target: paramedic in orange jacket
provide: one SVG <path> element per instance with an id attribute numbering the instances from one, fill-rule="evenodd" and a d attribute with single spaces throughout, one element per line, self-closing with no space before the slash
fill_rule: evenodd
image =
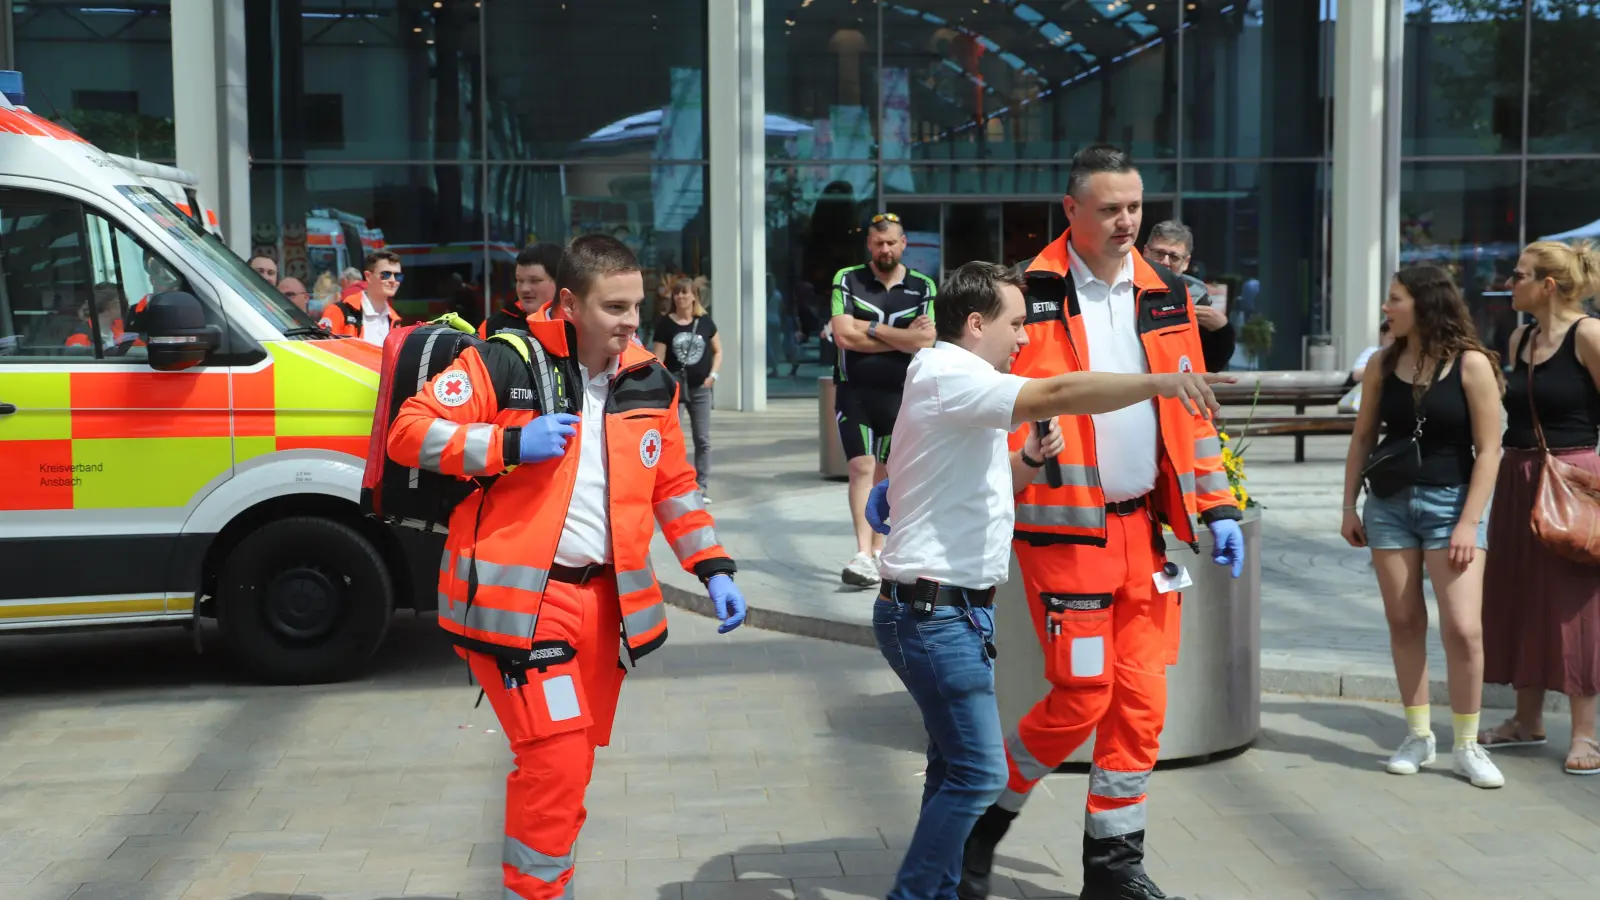
<path id="1" fill-rule="evenodd" d="M 565 319 L 532 324 L 533 337 L 563 375 L 564 394 L 541 408 L 582 410 L 534 415 L 527 367 L 513 349 L 498 343 L 468 349 L 403 405 L 391 429 L 389 455 L 401 464 L 455 475 L 498 478 L 463 501 L 453 513 L 440 574 L 440 621 L 487 695 L 515 754 L 515 769 L 508 778 L 503 870 L 508 899 L 538 900 L 572 896 L 573 846 L 585 819 L 584 798 L 596 747 L 608 744 L 621 683 L 630 664 L 666 641 L 667 627 L 661 592 L 649 561 L 652 532 L 658 523 L 682 566 L 706 582 L 725 633 L 743 622 L 746 604 L 731 580 L 736 566 L 719 543 L 687 460 L 676 414 L 676 382 L 652 354 L 630 343 L 644 297 L 643 280 L 633 252 L 609 236 L 589 235 L 574 241 L 556 276 Z"/>
<path id="2" fill-rule="evenodd" d="M 401 318 L 392 303 L 404 279 L 400 257 L 392 251 L 378 250 L 366 256 L 363 287 L 358 293 L 347 288 L 338 301 L 326 305 L 318 325 L 335 335 L 354 337 L 381 348 L 391 329 L 399 324 Z"/>
<path id="3" fill-rule="evenodd" d="M 960 900 L 987 897 L 994 849 L 1039 779 L 1063 762 L 1093 731 L 1096 735 L 1084 827 L 1082 900 L 1155 900 L 1166 897 L 1143 870 L 1146 790 L 1166 712 L 1166 667 L 1177 661 L 1180 594 L 1188 572 L 1165 558 L 1162 523 L 1198 552 L 1193 517 L 1197 515 L 1213 531 L 1216 561 L 1242 573 L 1244 547 L 1216 433 L 1207 419 L 1189 413 L 1175 400 L 1161 399 L 1105 414 L 1060 419 L 1066 449 L 1056 458 L 1060 487 L 1049 486 L 1047 469 L 1017 497 L 1014 546 L 1035 628 L 1044 648 L 1049 693 L 1023 717 L 1006 741 L 1007 789 L 975 825 L 966 846 Z M 1073 159 L 1064 203 L 1069 229 L 1033 260 L 1028 269 L 1028 341 L 1012 371 L 1032 378 L 1084 370 L 1126 373 L 1204 371 L 1203 356 L 1192 303 L 1179 277 L 1146 262 L 1134 249 L 1142 214 L 1142 180 L 1125 152 L 1101 144 L 1081 151 Z M 1027 427 L 1012 434 L 1012 449 L 1023 445 Z"/>
<path id="4" fill-rule="evenodd" d="M 508 329 L 527 330 L 529 317 L 554 305 L 556 294 L 555 279 L 564 250 L 558 243 L 538 242 L 527 246 L 517 255 L 514 272 L 516 300 L 490 316 L 479 326 L 478 336 L 485 339 L 500 331 Z M 546 320 L 552 317 L 547 311 L 541 318 Z"/>

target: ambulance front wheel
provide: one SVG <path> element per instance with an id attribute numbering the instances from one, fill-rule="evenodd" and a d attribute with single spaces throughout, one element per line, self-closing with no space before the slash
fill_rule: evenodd
<path id="1" fill-rule="evenodd" d="M 269 522 L 242 539 L 224 562 L 215 604 L 221 635 L 237 662 L 259 680 L 277 683 L 315 683 L 345 680 L 358 672 L 383 641 L 395 606 L 393 583 L 380 551 L 355 528 L 330 518 L 296 517 Z"/>

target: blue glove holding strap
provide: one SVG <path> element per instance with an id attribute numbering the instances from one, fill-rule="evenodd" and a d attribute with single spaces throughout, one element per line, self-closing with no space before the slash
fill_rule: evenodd
<path id="1" fill-rule="evenodd" d="M 887 496 L 889 481 L 885 479 L 874 486 L 869 495 L 865 511 L 865 518 L 871 528 L 877 533 L 886 535 L 890 533 L 890 526 L 886 523 L 890 513 L 890 508 Z"/>
<path id="2" fill-rule="evenodd" d="M 740 626 L 746 618 L 747 604 L 742 594 L 729 575 L 719 574 L 711 577 L 707 582 L 707 588 L 714 605 L 716 615 L 722 622 L 718 629 L 719 633 L 726 633 Z"/>
<path id="3" fill-rule="evenodd" d="M 1237 579 L 1242 573 L 1245 560 L 1245 546 L 1241 528 L 1237 521 L 1230 519 L 1219 519 L 1210 523 L 1209 527 L 1214 539 L 1213 560 L 1217 565 L 1231 565 L 1231 576 Z"/>
<path id="4" fill-rule="evenodd" d="M 574 425 L 580 421 L 579 416 L 567 413 L 537 416 L 522 428 L 520 439 L 520 459 L 522 463 L 539 463 L 562 456 L 566 449 L 567 439 L 576 433 Z"/>

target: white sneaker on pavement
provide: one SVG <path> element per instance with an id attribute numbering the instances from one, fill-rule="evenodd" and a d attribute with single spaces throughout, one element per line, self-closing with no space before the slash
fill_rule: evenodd
<path id="1" fill-rule="evenodd" d="M 877 565 L 872 555 L 865 553 L 857 553 L 844 568 L 841 574 L 841 579 L 844 584 L 861 587 L 869 587 L 879 584 L 881 580 Z"/>
<path id="2" fill-rule="evenodd" d="M 1417 774 L 1422 766 L 1429 765 L 1436 761 L 1436 742 L 1432 733 L 1423 738 L 1409 732 L 1403 742 L 1387 763 L 1386 769 L 1390 774 L 1407 775 Z"/>
<path id="3" fill-rule="evenodd" d="M 1492 761 L 1487 750 L 1475 741 L 1453 750 L 1452 772 L 1469 780 L 1473 786 L 1481 788 L 1498 788 L 1503 786 L 1505 782 L 1504 776 Z"/>

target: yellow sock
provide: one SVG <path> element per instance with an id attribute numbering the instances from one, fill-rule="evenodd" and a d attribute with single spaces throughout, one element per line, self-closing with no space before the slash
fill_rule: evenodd
<path id="1" fill-rule="evenodd" d="M 1480 719 L 1480 712 L 1467 714 L 1453 713 L 1454 742 L 1453 748 L 1458 749 L 1467 744 L 1477 742 Z"/>
<path id="2" fill-rule="evenodd" d="M 1431 733 L 1431 718 L 1430 705 L 1425 703 L 1417 706 L 1404 706 L 1405 715 L 1408 727 L 1411 733 L 1419 737 L 1428 737 Z"/>

